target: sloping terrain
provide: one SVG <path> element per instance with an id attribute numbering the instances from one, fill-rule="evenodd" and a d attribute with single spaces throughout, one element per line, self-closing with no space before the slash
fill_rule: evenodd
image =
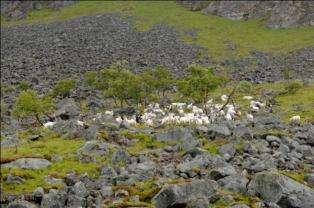
<path id="1" fill-rule="evenodd" d="M 1 15 L 1 143 L 0 206 L 10 208 L 124 208 L 129 207 L 154 208 L 312 208 L 314 203 L 314 84 L 314 27 L 304 27 L 284 29 L 268 29 L 262 19 L 253 19 L 233 21 L 225 18 L 186 9 L 175 2 L 119 1 L 79 1 L 62 8 L 54 9 L 60 2 L 25 2 L 23 9 L 17 0 L 9 14 L 10 20 Z M 220 5 L 220 13 L 224 10 L 230 17 L 235 14 Z M 155 67 L 162 64 L 167 69 Z"/>

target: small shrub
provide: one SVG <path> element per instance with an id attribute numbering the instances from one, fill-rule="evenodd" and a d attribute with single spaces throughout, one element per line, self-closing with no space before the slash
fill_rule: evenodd
<path id="1" fill-rule="evenodd" d="M 69 79 L 65 79 L 58 82 L 53 90 L 53 95 L 56 96 L 61 96 L 62 98 L 67 97 L 69 96 L 71 92 L 76 86 L 76 81 L 74 80 Z"/>
<path id="2" fill-rule="evenodd" d="M 224 77 L 214 75 L 212 69 L 206 68 L 204 68 L 198 65 L 190 65 L 189 70 L 190 74 L 182 80 L 179 81 L 179 91 L 185 96 L 189 98 L 191 98 L 196 102 L 205 104 L 209 98 L 210 97 L 210 93 L 216 89 L 220 86 L 226 81 Z"/>
<path id="3" fill-rule="evenodd" d="M 13 116 L 19 119 L 21 119 L 29 117 L 34 117 L 38 123 L 42 124 L 40 120 L 41 117 L 50 113 L 54 108 L 54 104 L 53 100 L 49 97 L 39 98 L 36 91 L 30 90 L 26 90 L 28 91 L 22 91 L 16 101 L 15 105 L 13 109 Z"/>

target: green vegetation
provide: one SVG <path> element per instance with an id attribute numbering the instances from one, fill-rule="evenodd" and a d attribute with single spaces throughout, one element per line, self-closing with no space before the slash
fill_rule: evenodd
<path id="1" fill-rule="evenodd" d="M 188 42 L 203 46 L 207 49 L 210 56 L 215 59 L 223 60 L 227 58 L 238 59 L 236 58 L 245 57 L 252 51 L 257 51 L 268 52 L 278 54 L 285 54 L 295 50 L 314 45 L 314 28 L 310 27 L 283 29 L 269 29 L 265 27 L 263 22 L 258 20 L 240 21 L 234 21 L 219 17 L 210 15 L 205 15 L 199 12 L 189 11 L 173 2 L 152 1 L 154 2 L 140 1 L 82 1 L 72 6 L 55 11 L 51 10 L 32 11 L 25 20 L 13 21 L 8 21 L 1 17 L 1 25 L 6 27 L 21 24 L 27 24 L 46 23 L 71 19 L 83 16 L 87 16 L 108 13 L 120 13 L 124 16 L 132 16 L 136 27 L 140 30 L 147 30 L 157 24 L 164 23 L 174 27 L 181 33 L 183 39 Z M 191 38 L 186 32 L 193 30 L 197 32 L 197 38 Z M 231 50 L 229 45 L 235 45 L 235 49 Z"/>
<path id="2" fill-rule="evenodd" d="M 202 141 L 202 148 L 206 150 L 210 153 L 214 155 L 219 155 L 219 147 L 223 145 L 228 143 L 228 141 L 224 139 L 221 139 L 210 141 L 208 139 L 204 138 Z"/>
<path id="3" fill-rule="evenodd" d="M 60 81 L 56 84 L 56 85 L 53 90 L 53 95 L 55 96 L 59 96 L 63 98 L 68 97 L 70 95 L 71 91 L 73 91 L 76 86 L 76 81 L 71 79 L 65 79 Z"/>
<path id="4" fill-rule="evenodd" d="M 120 104 L 120 106 L 134 104 L 142 104 L 144 107 L 148 103 L 155 99 L 161 92 L 163 96 L 166 91 L 172 87 L 172 80 L 171 73 L 166 69 L 161 67 L 157 67 L 157 69 L 150 71 L 148 70 L 144 72 L 139 74 L 135 74 L 126 67 L 125 63 L 117 62 L 108 68 L 103 70 L 99 72 L 90 72 L 86 73 L 85 78 L 87 84 L 93 88 L 99 90 L 103 90 L 105 98 L 112 98 L 116 105 Z"/>
<path id="5" fill-rule="evenodd" d="M 193 65 L 189 67 L 189 69 L 190 74 L 186 77 L 183 80 L 179 81 L 179 91 L 184 95 L 187 97 L 191 98 L 195 101 L 199 103 L 203 103 L 204 106 L 206 102 L 207 102 L 210 96 L 212 91 L 216 89 L 224 83 L 224 81 L 223 77 L 215 76 L 212 71 L 211 69 L 207 69 L 197 65 Z"/>
<path id="6" fill-rule="evenodd" d="M 132 196 L 139 196 L 139 198 L 140 202 L 135 202 L 129 201 L 129 197 L 124 200 L 123 202 L 113 205 L 107 205 L 112 208 L 133 207 L 146 207 L 150 208 L 154 207 L 151 203 L 151 199 L 160 191 L 161 187 L 157 185 L 157 183 L 153 180 L 148 180 L 146 181 L 136 183 L 132 186 L 126 186 L 122 185 L 116 186 L 112 189 L 115 191 L 120 190 L 126 190 L 130 194 L 130 198 Z"/>
<path id="7" fill-rule="evenodd" d="M 31 88 L 31 86 L 29 82 L 25 81 L 21 81 L 18 85 L 18 89 L 22 91 L 25 91 Z"/>
<path id="8" fill-rule="evenodd" d="M 155 140 L 149 136 L 144 134 L 133 134 L 129 132 L 124 132 L 123 134 L 126 138 L 136 140 L 135 144 L 132 146 L 128 148 L 128 152 L 132 155 L 137 155 L 143 152 L 148 149 L 153 149 L 162 148 L 166 146 L 166 144 L 162 142 Z"/>
<path id="9" fill-rule="evenodd" d="M 40 186 L 47 190 L 51 188 L 59 188 L 46 183 L 44 178 L 48 175 L 58 178 L 64 178 L 68 172 L 74 171 L 79 174 L 88 173 L 92 177 L 98 177 L 100 164 L 94 163 L 82 163 L 77 160 L 76 153 L 79 148 L 84 144 L 84 140 L 71 140 L 59 138 L 54 134 L 45 129 L 46 132 L 40 132 L 46 136 L 37 141 L 31 141 L 26 138 L 29 133 L 24 133 L 20 136 L 24 143 L 23 146 L 17 148 L 16 150 L 12 149 L 1 149 L 1 163 L 12 161 L 19 158 L 26 157 L 30 157 L 45 158 L 50 160 L 57 155 L 63 157 L 62 161 L 53 162 L 52 166 L 44 169 L 38 170 L 10 169 L 1 168 L 1 182 L 3 186 L 4 193 L 9 194 L 16 194 L 31 193 L 39 186 Z M 19 176 L 27 180 L 21 184 L 7 184 L 5 181 L 8 174 Z"/>
<path id="10" fill-rule="evenodd" d="M 54 108 L 54 104 L 53 100 L 49 97 L 47 97 L 39 98 L 36 91 L 31 90 L 27 90 L 20 93 L 20 94 L 16 101 L 13 111 L 13 116 L 14 116 L 19 119 L 22 119 L 30 117 L 34 117 L 39 124 L 42 124 L 40 120 L 41 117 L 50 113 L 51 113 Z"/>

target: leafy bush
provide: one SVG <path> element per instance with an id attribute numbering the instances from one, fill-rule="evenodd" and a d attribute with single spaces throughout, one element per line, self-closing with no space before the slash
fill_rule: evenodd
<path id="1" fill-rule="evenodd" d="M 204 68 L 198 65 L 193 65 L 188 68 L 190 73 L 186 78 L 182 79 L 184 80 L 179 81 L 179 90 L 183 95 L 193 99 L 195 102 L 204 103 L 209 99 L 210 93 L 211 92 L 216 89 L 222 84 L 226 81 L 223 77 L 214 75 L 212 70 L 207 68 Z"/>
<path id="2" fill-rule="evenodd" d="M 74 80 L 69 79 L 65 79 L 58 82 L 53 90 L 53 95 L 56 96 L 61 96 L 62 98 L 67 97 L 69 96 L 71 92 L 76 86 L 76 81 Z"/>
<path id="3" fill-rule="evenodd" d="M 38 123 L 42 124 L 40 120 L 41 117 L 50 113 L 51 113 L 54 108 L 54 104 L 53 100 L 49 97 L 39 98 L 36 91 L 31 90 L 27 90 L 20 93 L 20 94 L 16 101 L 15 105 L 13 109 L 13 116 L 17 118 L 21 119 L 29 117 L 34 117 Z"/>

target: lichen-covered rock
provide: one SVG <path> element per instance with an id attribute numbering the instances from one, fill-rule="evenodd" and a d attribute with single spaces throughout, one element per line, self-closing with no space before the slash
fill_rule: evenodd
<path id="1" fill-rule="evenodd" d="M 9 163 L 2 164 L 1 167 L 4 168 L 14 168 L 31 169 L 40 169 L 44 168 L 49 167 L 52 163 L 45 159 L 37 158 L 22 158 L 18 159 Z"/>
<path id="2" fill-rule="evenodd" d="M 37 206 L 36 205 L 24 200 L 16 200 L 9 204 L 7 208 L 37 208 Z"/>
<path id="3" fill-rule="evenodd" d="M 195 148 L 195 147 L 199 146 L 199 142 L 191 129 L 187 128 L 173 128 L 175 129 L 171 129 L 164 132 L 159 132 L 154 135 L 154 138 L 159 141 L 173 143 L 177 143 L 179 146 L 179 148 L 185 151 L 188 151 Z"/>
<path id="4" fill-rule="evenodd" d="M 248 187 L 250 193 L 257 195 L 267 202 L 271 202 L 276 203 L 281 207 L 291 207 L 310 208 L 314 205 L 314 193 L 313 189 L 295 181 L 289 177 L 273 172 L 261 172 L 256 174 L 255 174 L 253 178 Z"/>
<path id="5" fill-rule="evenodd" d="M 190 182 L 181 183 L 173 185 L 170 185 L 162 189 L 153 199 L 153 203 L 155 204 L 156 208 L 167 208 L 180 206 L 185 207 L 190 202 L 191 202 L 196 199 L 201 198 L 208 198 L 213 195 L 214 195 L 218 187 L 217 183 L 215 181 L 207 180 L 194 180 Z"/>

